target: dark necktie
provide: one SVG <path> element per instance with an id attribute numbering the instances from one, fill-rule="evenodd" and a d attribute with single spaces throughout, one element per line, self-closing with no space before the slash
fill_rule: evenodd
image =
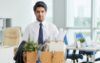
<path id="1" fill-rule="evenodd" d="M 42 23 L 40 23 L 40 27 L 39 31 L 38 42 L 39 46 L 41 44 L 43 44 L 43 32 L 42 25 L 43 27 Z"/>

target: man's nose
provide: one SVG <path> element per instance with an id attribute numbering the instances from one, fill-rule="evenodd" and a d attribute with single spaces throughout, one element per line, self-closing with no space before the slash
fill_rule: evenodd
<path id="1" fill-rule="evenodd" d="M 42 15 L 42 12 L 40 12 L 39 15 Z"/>

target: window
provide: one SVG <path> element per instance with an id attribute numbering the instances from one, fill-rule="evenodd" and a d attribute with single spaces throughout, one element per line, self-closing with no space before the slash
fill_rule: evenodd
<path id="1" fill-rule="evenodd" d="M 90 35 L 91 37 L 90 30 L 88 30 L 80 29 L 82 30 L 78 29 L 68 29 L 67 31 L 68 33 L 67 34 L 69 38 L 68 38 L 71 43 L 75 42 L 76 38 L 75 35 L 80 32 L 81 32 L 87 41 L 90 40 Z"/>
<path id="2" fill-rule="evenodd" d="M 75 36 L 76 33 L 82 32 L 84 36 L 88 38 L 87 40 L 89 40 L 91 37 L 91 22 L 92 24 L 91 17 L 91 0 L 67 0 L 67 13 L 66 11 L 67 15 L 66 17 L 67 17 L 66 21 L 67 19 L 66 24 L 68 25 L 66 25 L 68 32 L 71 32 L 68 34 L 73 34 Z M 75 37 L 74 38 L 75 40 Z"/>
<path id="3" fill-rule="evenodd" d="M 100 28 L 100 0 L 95 0 L 94 3 L 94 16 L 93 17 L 94 19 L 93 24 L 94 22 L 93 27 L 96 28 Z"/>
<path id="4" fill-rule="evenodd" d="M 66 3 L 66 27 L 69 33 L 74 35 L 79 32 L 82 32 L 85 37 L 86 38 L 88 39 L 86 40 L 92 39 L 97 41 L 95 42 L 99 42 L 100 40 L 100 3 L 99 5 L 100 1 L 100 0 L 67 0 Z"/>
<path id="5" fill-rule="evenodd" d="M 67 0 L 67 27 L 68 27 L 81 28 L 79 27 L 84 28 L 89 28 L 91 23 L 91 0 Z"/>
<path id="6" fill-rule="evenodd" d="M 96 40 L 96 42 L 100 42 L 100 3 L 99 5 L 100 1 L 100 0 L 94 0 L 94 1 L 93 5 L 94 3 L 93 12 L 94 10 L 93 15 L 93 26 L 94 36 L 94 40 Z"/>

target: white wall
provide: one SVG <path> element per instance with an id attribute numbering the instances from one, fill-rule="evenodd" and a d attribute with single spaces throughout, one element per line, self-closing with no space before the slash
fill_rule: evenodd
<path id="1" fill-rule="evenodd" d="M 35 20 L 35 16 L 34 18 L 32 9 L 33 8 L 32 4 L 32 0 L 0 0 L 0 18 L 12 18 L 12 26 L 18 26 L 22 27 L 22 30 L 24 30 L 27 25 L 34 20 Z M 0 63 L 14 63 L 13 58 L 14 54 L 13 53 L 13 48 L 15 47 L 7 48 L 0 47 Z"/>
<path id="2" fill-rule="evenodd" d="M 34 20 L 35 20 L 35 17 L 32 16 L 34 15 L 32 9 L 33 8 L 32 4 L 32 0 L 0 0 L 0 18 L 3 18 L 1 17 L 5 18 L 9 17 L 7 18 L 12 18 L 12 26 L 21 26 L 22 28 L 23 31 L 24 29 L 28 24 Z M 23 26 L 24 26 L 24 27 L 23 28 Z"/>
<path id="3" fill-rule="evenodd" d="M 7 48 L 0 47 L 0 63 L 14 63 L 15 61 L 13 59 L 14 56 L 13 47 Z"/>
<path id="4" fill-rule="evenodd" d="M 57 26 L 57 27 L 61 28 L 62 26 L 64 28 L 66 24 L 65 22 L 66 20 L 66 5 L 65 7 L 66 0 L 58 0 L 60 1 L 56 0 L 53 0 L 53 10 L 54 22 Z"/>

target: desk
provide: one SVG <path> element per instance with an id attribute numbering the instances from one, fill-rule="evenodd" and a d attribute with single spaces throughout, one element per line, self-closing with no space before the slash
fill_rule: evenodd
<path id="1" fill-rule="evenodd" d="M 74 46 L 66 46 L 66 49 L 73 50 L 79 50 L 92 51 L 100 51 L 100 47 L 91 47 L 93 46 L 89 47 L 83 47 L 77 48 Z M 95 52 L 92 57 L 92 62 L 94 63 L 95 61 Z"/>
<path id="2" fill-rule="evenodd" d="M 71 46 L 66 46 L 66 49 L 78 50 L 82 50 L 91 51 L 99 51 L 100 49 L 100 48 L 90 47 L 84 47 L 78 48 Z"/>

